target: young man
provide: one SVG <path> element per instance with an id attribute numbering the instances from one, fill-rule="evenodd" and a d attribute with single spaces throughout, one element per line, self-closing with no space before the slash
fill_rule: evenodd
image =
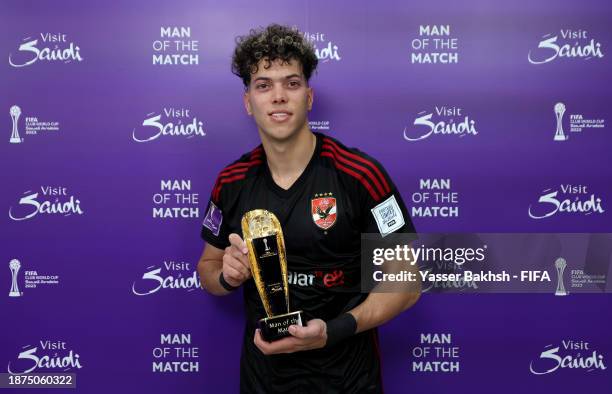
<path id="1" fill-rule="evenodd" d="M 215 295 L 224 295 L 243 286 L 247 317 L 241 362 L 241 392 L 268 393 L 290 392 L 337 393 L 377 393 L 382 391 L 376 327 L 415 304 L 419 293 L 360 293 L 360 233 L 414 233 L 414 229 L 400 195 L 380 164 L 362 152 L 346 147 L 334 139 L 309 130 L 307 115 L 313 105 L 313 90 L 307 83 L 317 64 L 314 50 L 299 32 L 279 25 L 272 25 L 239 39 L 233 58 L 233 72 L 242 78 L 245 86 L 244 101 L 246 112 L 254 118 L 262 144 L 221 171 L 214 185 L 202 230 L 202 236 L 207 244 L 198 265 L 203 288 Z M 288 263 L 291 310 L 303 310 L 308 321 L 304 327 L 289 326 L 291 336 L 271 343 L 264 341 L 255 324 L 265 313 L 250 272 L 246 246 L 241 237 L 241 218 L 246 211 L 260 208 L 267 209 L 277 216 L 283 228 Z M 375 214 L 375 210 L 387 213 L 383 216 Z"/>

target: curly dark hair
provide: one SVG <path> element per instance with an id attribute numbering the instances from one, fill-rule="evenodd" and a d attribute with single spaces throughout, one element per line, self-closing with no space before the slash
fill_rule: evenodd
<path id="1" fill-rule="evenodd" d="M 301 64 L 303 73 L 308 82 L 318 63 L 314 48 L 310 42 L 297 30 L 289 27 L 271 23 L 268 27 L 251 30 L 248 35 L 237 37 L 235 50 L 232 59 L 232 72 L 241 78 L 246 88 L 250 83 L 252 74 L 257 72 L 260 60 L 265 59 L 264 68 L 269 68 L 272 62 L 280 59 L 284 64 L 296 59 Z"/>

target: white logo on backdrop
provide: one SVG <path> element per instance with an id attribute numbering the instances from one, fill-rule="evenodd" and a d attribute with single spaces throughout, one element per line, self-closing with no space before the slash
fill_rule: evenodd
<path id="1" fill-rule="evenodd" d="M 326 33 L 320 32 L 302 32 L 305 39 L 312 43 L 315 50 L 315 54 L 320 62 L 321 63 L 325 63 L 331 61 L 341 61 L 342 57 L 341 57 L 339 52 L 340 50 L 338 45 L 334 42 L 330 40 L 326 37 Z"/>
<path id="2" fill-rule="evenodd" d="M 42 40 L 42 46 L 38 48 L 38 38 L 26 37 L 20 45 L 16 54 L 9 54 L 9 64 L 14 67 L 23 67 L 31 65 L 38 61 L 57 61 L 67 63 L 74 61 L 81 62 L 83 59 L 80 54 L 80 47 L 73 42 L 69 42 L 66 38 L 67 35 L 63 33 L 39 33 Z"/>
<path id="3" fill-rule="evenodd" d="M 83 368 L 80 359 L 80 355 L 66 346 L 66 342 L 62 341 L 41 340 L 39 341 L 41 352 L 38 353 L 39 347 L 35 346 L 27 345 L 23 347 L 16 360 L 9 361 L 7 368 L 8 373 L 16 375 L 31 373 L 37 371 L 48 371 L 65 372 L 70 370 Z"/>
<path id="4" fill-rule="evenodd" d="M 168 136 L 185 137 L 188 139 L 198 136 L 203 138 L 206 134 L 203 128 L 203 122 L 199 120 L 196 116 L 191 116 L 189 109 L 181 108 L 163 108 L 162 113 L 148 113 L 140 128 L 134 128 L 132 134 L 133 140 L 137 142 L 149 142 L 157 139 L 162 136 Z"/>
<path id="5" fill-rule="evenodd" d="M 566 109 L 565 105 L 560 102 L 554 105 L 554 110 L 556 118 L 556 130 L 554 138 L 554 141 L 565 141 L 569 137 L 564 134 L 562 121 L 563 115 Z"/>
<path id="6" fill-rule="evenodd" d="M 163 268 L 152 266 L 147 267 L 147 271 L 142 275 L 141 279 L 133 282 L 132 289 L 133 294 L 140 296 L 144 296 L 154 294 L 163 289 L 177 289 L 191 291 L 201 288 L 200 281 L 197 271 L 190 268 L 191 264 L 185 262 L 163 261 Z"/>
<path id="7" fill-rule="evenodd" d="M 568 294 L 565 288 L 564 281 L 564 271 L 567 266 L 567 262 L 564 258 L 560 257 L 554 262 L 557 273 L 557 285 L 555 293 L 556 296 L 565 296 Z"/>
<path id="8" fill-rule="evenodd" d="M 9 209 L 9 218 L 16 221 L 28 220 L 39 214 L 48 215 L 58 215 L 69 216 L 73 214 L 80 215 L 84 213 L 80 205 L 80 200 L 73 195 L 69 195 L 66 187 L 62 187 L 42 186 L 40 189 L 42 193 L 39 200 L 39 192 L 25 191 L 24 196 L 20 198 L 18 205 L 14 209 L 11 205 Z"/>
<path id="9" fill-rule="evenodd" d="M 9 268 L 11 272 L 11 286 L 9 294 L 9 297 L 19 297 L 23 295 L 19 290 L 17 278 L 18 276 L 18 272 L 21 267 L 21 263 L 16 259 L 14 259 L 9 262 Z"/>
<path id="10" fill-rule="evenodd" d="M 601 214 L 605 212 L 602 206 L 602 199 L 593 193 L 589 193 L 586 185 L 578 185 L 564 184 L 560 186 L 560 190 L 547 189 L 543 191 L 536 204 L 530 204 L 528 210 L 529 217 L 533 219 L 542 219 L 550 217 L 560 213 L 589 215 L 595 213 Z"/>
<path id="11" fill-rule="evenodd" d="M 19 132 L 19 119 L 22 114 L 25 118 L 25 135 L 29 136 L 33 136 L 43 132 L 55 132 L 59 131 L 59 122 L 55 121 L 39 120 L 39 118 L 30 114 L 23 114 L 20 107 L 14 104 L 10 109 L 10 113 L 12 121 L 12 130 L 9 142 L 13 144 L 23 143 L 25 138 L 21 138 Z"/>
<path id="12" fill-rule="evenodd" d="M 11 136 L 9 142 L 12 143 L 21 143 L 23 140 L 20 138 L 18 128 L 18 124 L 19 118 L 21 114 L 21 108 L 15 105 L 11 107 L 9 112 L 12 120 L 12 131 Z"/>
<path id="13" fill-rule="evenodd" d="M 586 129 L 601 129 L 605 128 L 605 119 L 601 118 L 592 118 L 579 113 L 569 113 L 569 132 L 575 135 L 582 132 Z M 567 132 L 563 127 L 564 126 L 563 117 L 566 110 L 565 103 L 559 102 L 553 106 L 556 122 L 556 130 L 554 136 L 554 141 L 566 141 L 570 138 Z"/>
<path id="14" fill-rule="evenodd" d="M 478 133 L 475 120 L 464 114 L 463 109 L 459 107 L 435 106 L 433 112 L 422 111 L 417 114 L 419 115 L 412 124 L 417 127 L 404 127 L 403 136 L 406 141 L 413 142 L 424 140 L 434 135 L 455 135 L 460 137 L 464 137 L 468 135 L 476 136 Z"/>
<path id="15" fill-rule="evenodd" d="M 604 356 L 596 351 L 598 350 L 592 350 L 590 343 L 585 341 L 567 340 L 562 340 L 560 346 L 553 347 L 552 344 L 545 346 L 545 350 L 540 353 L 539 358 L 530 362 L 529 368 L 531 373 L 537 375 L 543 375 L 552 373 L 561 369 L 581 369 L 587 372 L 592 372 L 596 370 L 607 370 L 604 361 Z"/>
<path id="16" fill-rule="evenodd" d="M 532 64 L 543 64 L 551 62 L 559 58 L 581 58 L 587 60 L 605 57 L 602 51 L 601 43 L 593 39 L 589 39 L 587 30 L 580 30 L 562 29 L 558 35 L 548 34 L 544 35 L 538 45 L 537 49 L 530 50 L 528 54 L 528 61 Z"/>

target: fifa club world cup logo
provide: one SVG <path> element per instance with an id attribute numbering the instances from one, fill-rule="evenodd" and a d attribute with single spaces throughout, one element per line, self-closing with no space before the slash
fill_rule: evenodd
<path id="1" fill-rule="evenodd" d="M 554 109 L 555 114 L 556 118 L 556 132 L 554 137 L 554 141 L 564 141 L 568 139 L 568 136 L 564 134 L 562 122 L 563 115 L 566 109 L 565 104 L 559 102 L 559 103 L 555 104 Z"/>
<path id="2" fill-rule="evenodd" d="M 559 257 L 555 262 L 555 266 L 557 271 L 558 276 L 558 280 L 557 287 L 555 293 L 556 296 L 565 296 L 568 294 L 565 288 L 563 279 L 564 271 L 567 265 L 566 260 L 563 258 Z"/>
<path id="3" fill-rule="evenodd" d="M 10 290 L 9 295 L 9 297 L 17 297 L 21 296 L 21 294 L 18 287 L 17 278 L 18 272 L 21 266 L 20 262 L 16 259 L 14 259 L 10 261 L 9 266 L 10 269 L 12 274 L 12 281 Z"/>
<path id="4" fill-rule="evenodd" d="M 19 138 L 18 127 L 18 121 L 21 114 L 21 109 L 17 106 L 15 105 L 10 108 L 10 114 L 12 121 L 12 131 L 10 139 L 10 143 L 21 143 L 22 141 L 20 137 Z"/>

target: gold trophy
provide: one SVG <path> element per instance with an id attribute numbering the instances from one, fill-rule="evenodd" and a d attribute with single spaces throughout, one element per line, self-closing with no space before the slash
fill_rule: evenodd
<path id="1" fill-rule="evenodd" d="M 248 249 L 248 254 L 252 275 L 265 310 L 268 317 L 261 319 L 258 323 L 263 339 L 269 342 L 289 336 L 288 327 L 293 324 L 302 326 L 304 321 L 302 311 L 290 312 L 287 264 L 285 246 L 280 222 L 274 214 L 264 209 L 257 209 L 245 213 L 241 221 L 243 237 Z"/>

